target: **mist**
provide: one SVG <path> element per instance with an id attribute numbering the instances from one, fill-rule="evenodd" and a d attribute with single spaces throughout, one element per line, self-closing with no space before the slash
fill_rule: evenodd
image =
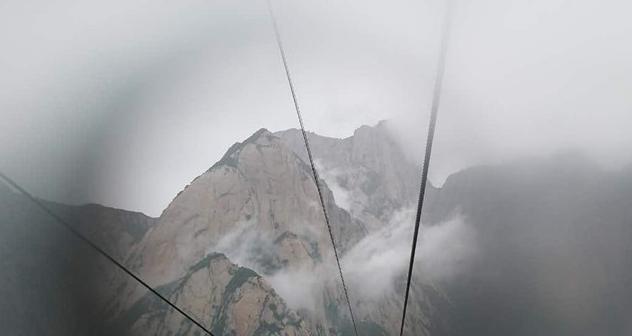
<path id="1" fill-rule="evenodd" d="M 632 236 L 630 217 L 631 170 L 627 168 L 614 170 L 606 169 L 588 155 L 578 152 L 565 152 L 556 154 L 525 157 L 500 164 L 474 167 L 450 176 L 441 188 L 431 192 L 423 217 L 426 224 L 439 223 L 456 211 L 460 213 L 476 234 L 476 253 L 467 262 L 467 271 L 461 273 L 458 279 L 444 283 L 444 287 L 454 305 L 450 313 L 454 334 L 521 335 L 546 334 L 590 335 L 598 333 L 625 336 L 631 329 L 625 316 L 632 302 L 629 241 Z"/>
<path id="2" fill-rule="evenodd" d="M 589 155 L 604 167 L 615 169 L 630 163 L 632 156 L 632 136 L 628 129 L 632 122 L 632 99 L 628 93 L 632 88 L 632 68 L 629 61 L 632 49 L 627 41 L 632 31 L 632 25 L 625 17 L 630 5 L 622 1 L 491 1 L 456 2 L 452 33 L 449 44 L 445 79 L 431 168 L 431 179 L 440 185 L 450 174 L 471 165 L 509 162 L 523 156 L 546 155 L 562 150 L 579 150 Z M 420 163 L 424 151 L 412 144 L 424 144 L 429 102 L 427 98 L 419 113 L 407 113 L 394 118 L 394 132 L 400 139 L 413 159 Z"/>
<path id="3" fill-rule="evenodd" d="M 40 196 L 68 203 L 94 202 L 158 215 L 182 186 L 216 162 L 230 145 L 262 127 L 275 130 L 297 127 L 264 1 L 158 3 L 148 7 L 143 0 L 45 4 L 39 1 L 4 1 L 2 7 L 0 108 L 3 118 L 0 147 L 2 169 Z M 587 150 L 603 164 L 616 168 L 630 161 L 632 139 L 627 129 L 630 124 L 632 77 L 632 47 L 627 43 L 632 30 L 630 2 L 582 0 L 570 1 L 487 0 L 474 2 L 456 1 L 431 177 L 438 185 L 450 174 L 473 164 L 499 162 L 516 155 L 574 147 Z M 399 121 L 397 133 L 416 162 L 421 158 L 436 61 L 443 0 L 411 1 L 403 0 L 387 3 L 373 1 L 329 3 L 274 1 L 307 128 L 323 135 L 346 137 L 362 124 L 374 124 L 383 119 Z"/>
<path id="4" fill-rule="evenodd" d="M 441 284 L 457 307 L 447 313 L 458 334 L 488 334 L 492 324 L 498 334 L 526 335 L 630 334 L 629 312 L 632 308 L 631 237 L 632 97 L 632 2 L 620 0 L 456 0 L 430 171 L 431 190 L 424 211 L 414 280 Z M 264 1 L 111 1 L 57 2 L 7 0 L 0 3 L 0 169 L 38 197 L 69 204 L 96 203 L 158 215 L 184 186 L 217 162 L 229 146 L 263 127 L 273 131 L 298 127 L 297 121 Z M 390 130 L 412 162 L 422 164 L 445 0 L 423 0 L 314 2 L 273 0 L 307 130 L 344 139 L 360 126 L 388 119 Z M 344 255 L 342 262 L 353 298 L 362 298 L 377 307 L 385 296 L 398 298 L 410 251 L 414 210 L 405 206 L 377 231 L 371 232 Z M 326 285 L 339 286 L 333 263 L 277 271 L 267 263 L 276 238 L 256 231 L 252 222 L 243 222 L 208 250 L 225 253 L 232 261 L 259 272 L 294 308 L 320 310 Z M 355 202 L 336 181 L 330 184 L 339 206 L 351 211 Z M 330 180 L 336 172 L 326 172 L 323 177 Z"/>
<path id="5" fill-rule="evenodd" d="M 394 214 L 390 222 L 379 230 L 370 234 L 353 247 L 344 257 L 342 261 L 355 295 L 369 301 L 381 299 L 385 294 L 394 294 L 402 290 L 397 287 L 408 270 L 411 245 L 411 227 L 414 222 L 415 209 L 404 209 Z M 418 242 L 415 263 L 415 273 L 417 281 L 426 281 L 439 282 L 448 281 L 466 270 L 467 263 L 470 258 L 474 257 L 477 250 L 475 232 L 458 216 L 450 220 L 435 225 L 422 228 Z"/>
<path id="6" fill-rule="evenodd" d="M 268 233 L 257 232 L 253 221 L 236 224 L 234 229 L 222 237 L 208 252 L 222 252 L 235 263 L 252 269 L 261 274 L 286 301 L 291 308 L 308 310 L 315 314 L 321 314 L 324 306 L 323 297 L 332 288 L 339 286 L 339 277 L 332 251 L 325 246 L 323 262 L 315 264 L 307 263 L 295 265 L 279 270 L 270 267 L 272 256 L 278 248 L 275 244 L 276 237 Z M 341 262 L 351 295 L 362 302 L 361 310 L 365 311 L 377 308 L 384 297 L 399 299 L 401 288 L 398 288 L 408 269 L 411 240 L 411 225 L 414 221 L 415 209 L 406 208 L 396 212 L 388 223 L 378 230 L 368 234 L 343 255 Z M 416 281 L 435 283 L 445 283 L 451 281 L 468 270 L 469 263 L 477 254 L 477 240 L 475 231 L 460 216 L 456 215 L 449 220 L 423 228 L 421 232 L 416 255 L 415 274 Z M 296 228 L 308 232 L 296 233 L 316 239 L 323 234 L 303 225 Z"/>

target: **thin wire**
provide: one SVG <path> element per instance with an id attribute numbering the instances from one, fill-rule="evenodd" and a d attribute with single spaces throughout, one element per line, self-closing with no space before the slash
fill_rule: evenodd
<path id="1" fill-rule="evenodd" d="M 287 79 L 294 105 L 298 118 L 311 167 L 326 224 L 334 252 L 340 277 L 352 322 L 354 330 L 356 336 L 358 336 L 358 332 L 353 311 L 351 305 L 347 288 L 344 278 L 342 269 L 332 230 L 323 195 L 319 182 L 320 180 L 314 162 L 313 157 L 299 106 L 297 97 L 289 69 L 285 53 L 276 18 L 272 6 L 271 1 L 267 0 L 268 9 L 272 22 L 276 40 L 281 56 Z"/>
<path id="2" fill-rule="evenodd" d="M 148 290 L 154 294 L 171 307 L 187 318 L 190 321 L 209 335 L 214 336 L 208 329 L 185 312 L 172 303 L 166 298 L 137 276 L 133 272 L 129 270 L 106 252 L 83 235 L 76 230 L 64 220 L 48 208 L 37 199 L 15 182 L 3 173 L 0 171 L 0 176 L 5 182 L 24 195 L 38 207 L 55 220 L 59 224 L 65 228 L 78 238 L 114 264 L 123 271 L 134 279 Z"/>
<path id="3" fill-rule="evenodd" d="M 414 233 L 411 251 L 407 281 L 400 332 L 400 336 L 402 336 L 404 329 L 410 288 L 414 263 L 415 254 L 420 226 L 421 216 L 424 201 L 427 178 L 429 167 L 437 117 L 440 104 L 443 79 L 445 68 L 445 62 L 450 29 L 452 6 L 452 0 L 447 0 L 447 5 L 442 32 L 442 36 L 438 66 L 435 81 L 431 113 L 428 129 L 425 153 L 422 171 L 422 176 L 417 208 Z"/>

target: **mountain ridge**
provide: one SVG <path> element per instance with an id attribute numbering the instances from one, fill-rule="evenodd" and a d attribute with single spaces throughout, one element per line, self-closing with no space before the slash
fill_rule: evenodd
<path id="1" fill-rule="evenodd" d="M 566 334 L 587 335 L 596 333 L 595 324 L 614 335 L 627 328 L 622 319 L 629 304 L 626 283 L 632 283 L 627 244 L 632 235 L 629 225 L 632 194 L 632 175 L 628 171 L 606 172 L 578 156 L 562 155 L 550 158 L 527 158 L 521 161 L 468 168 L 451 175 L 440 189 L 429 186 L 422 220 L 424 226 L 406 328 L 408 335 L 457 335 L 480 334 L 496 325 L 497 334 Z M 292 129 L 273 133 L 263 128 L 230 147 L 221 159 L 185 186 L 158 218 L 92 205 L 79 209 L 51 203 L 51 207 L 100 244 L 151 285 L 218 335 L 352 335 L 349 319 L 318 198 L 300 130 Z M 392 265 L 407 258 L 409 230 L 413 224 L 409 214 L 417 202 L 419 165 L 409 161 L 391 135 L 386 121 L 375 127 L 360 126 L 352 136 L 340 139 L 308 133 L 337 244 L 361 334 L 388 335 L 398 330 L 406 271 Z M 200 331 L 127 277 L 88 259 L 94 286 L 100 289 L 98 302 L 112 334 L 151 335 L 201 335 Z M 44 245 L 43 236 L 20 229 L 19 222 L 40 223 L 13 195 L 0 197 L 13 233 L 4 236 L 12 258 L 18 258 L 26 246 Z M 460 239 L 454 225 L 476 232 L 472 255 L 453 264 L 449 257 L 470 242 Z M 455 275 L 435 279 L 427 263 L 433 252 L 439 256 L 434 266 L 459 268 Z M 52 272 L 50 266 L 37 271 L 38 258 L 22 259 L 32 274 Z M 583 320 L 576 320 L 562 308 L 574 303 Z M 72 256 L 54 251 L 62 247 L 49 243 L 41 254 Z M 19 321 L 8 305 L 0 305 L 5 315 Z M 620 282 L 604 281 L 600 274 L 613 274 Z M 58 319 L 74 321 L 61 310 Z M 19 272 L 19 262 L 5 268 Z M 49 291 L 63 291 L 59 287 L 41 286 Z M 121 233 L 101 232 L 101 226 Z M 608 302 L 617 303 L 605 313 Z M 88 226 L 96 218 L 103 222 Z M 600 293 L 600 299 L 586 293 Z M 6 239 L 16 235 L 16 243 Z M 69 331 L 58 327 L 60 335 Z"/>

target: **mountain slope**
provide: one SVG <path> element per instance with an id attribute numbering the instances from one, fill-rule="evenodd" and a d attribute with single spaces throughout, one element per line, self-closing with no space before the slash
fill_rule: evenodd
<path id="1" fill-rule="evenodd" d="M 416 205 L 419 191 L 420 169 L 403 152 L 392 136 L 388 120 L 373 127 L 363 126 L 357 129 L 352 136 L 342 139 L 325 137 L 312 133 L 308 133 L 313 155 L 320 175 L 332 190 L 337 205 L 349 211 L 351 215 L 366 224 L 369 237 L 356 246 L 351 255 L 343 256 L 343 266 L 347 271 L 348 282 L 354 299 L 353 305 L 357 316 L 380 326 L 385 334 L 395 334 L 399 329 L 403 301 L 407 267 L 414 216 L 412 210 Z M 440 317 L 440 311 L 449 305 L 447 300 L 437 287 L 425 279 L 415 276 L 409 308 L 409 321 L 406 325 L 406 333 L 418 335 L 442 335 L 447 328 Z M 301 130 L 291 129 L 275 133 L 299 156 L 307 161 L 307 155 Z M 429 183 L 427 193 L 432 194 L 436 189 Z M 371 278 L 377 282 L 373 286 Z"/>
<path id="2" fill-rule="evenodd" d="M 109 314 L 102 309 L 113 296 L 110 279 L 127 277 L 111 263 L 73 235 L 47 214 L 25 197 L 12 191 L 0 182 L 0 284 L 0 324 L 3 335 L 30 335 L 37 334 L 60 335 L 80 334 L 107 335 Z M 127 254 L 131 245 L 153 224 L 153 219 L 138 213 L 98 206 L 68 206 L 41 201 L 45 206 L 59 214 L 72 226 L 114 256 L 121 257 Z"/>
<path id="3" fill-rule="evenodd" d="M 632 199 L 632 170 L 609 172 L 603 170 L 590 160 L 577 154 L 560 154 L 550 158 L 531 158 L 501 165 L 475 167 L 452 175 L 440 190 L 429 199 L 423 220 L 431 225 L 459 213 L 478 234 L 478 252 L 459 278 L 447 284 L 446 289 L 454 303 L 451 319 L 457 335 L 592 335 L 600 334 L 627 335 L 632 331 L 628 316 L 632 306 Z"/>
<path id="4" fill-rule="evenodd" d="M 257 280 L 248 290 L 250 294 L 244 298 L 261 298 L 240 308 L 224 301 L 216 306 L 208 299 L 197 305 L 179 300 L 212 329 L 220 325 L 227 330 L 240 330 L 246 335 L 253 334 L 257 329 L 241 329 L 240 323 L 252 319 L 253 323 L 264 323 L 256 318 L 258 313 L 266 310 L 265 301 L 280 309 L 286 305 L 258 274 L 273 276 L 281 272 L 298 271 L 307 272 L 321 270 L 323 293 L 317 296 L 312 310 L 323 310 L 325 304 L 341 305 L 342 293 L 334 279 L 331 243 L 325 227 L 323 215 L 309 167 L 276 137 L 266 130 L 260 130 L 246 140 L 231 147 L 223 158 L 179 193 L 135 248 L 128 260 L 129 264 L 154 286 L 162 288 L 181 280 L 180 288 L 196 297 L 229 297 L 226 285 L 214 287 L 181 279 L 212 252 L 224 252 L 231 261 L 253 268 L 253 275 Z M 324 183 L 323 190 L 333 225 L 333 232 L 342 253 L 365 235 L 363 224 L 335 205 L 331 192 Z M 128 290 L 124 302 L 118 302 L 120 316 L 125 316 L 144 295 L 142 291 Z M 306 332 L 304 324 L 297 324 L 293 319 L 279 318 L 274 327 L 302 334 Z M 310 313 L 309 323 L 319 330 L 326 330 L 331 327 L 326 319 Z M 225 274 L 233 269 L 208 273 L 207 282 L 213 283 L 222 278 L 231 283 L 231 277 Z M 161 325 L 154 330 L 159 333 L 167 333 L 176 331 Z M 166 296 L 181 298 L 175 288 Z M 228 316 L 238 316 L 225 319 L 216 313 L 217 308 Z M 283 309 L 284 315 L 294 316 L 296 312 Z"/>
<path id="5" fill-rule="evenodd" d="M 305 335 L 353 334 L 330 240 L 310 168 L 301 151 L 304 147 L 296 129 L 272 134 L 263 128 L 244 141 L 233 145 L 220 160 L 181 191 L 157 219 L 134 213 L 92 205 L 76 208 L 55 204 L 50 207 L 172 301 L 217 334 L 258 335 L 276 334 Z M 412 228 L 412 218 L 397 218 L 417 200 L 416 166 L 406 160 L 382 123 L 376 127 L 361 127 L 351 138 L 333 139 L 312 135 L 317 163 L 323 178 L 321 184 L 332 227 L 332 232 L 341 256 L 360 333 L 364 335 L 389 335 L 398 331 L 405 277 L 405 257 L 370 245 L 375 235 L 388 235 L 395 220 L 403 221 L 403 228 Z M 159 335 L 198 335 L 201 331 L 128 277 L 99 258 L 86 269 L 97 279 L 85 288 L 95 290 L 102 331 L 106 334 Z M 417 335 L 441 335 L 445 329 L 440 317 L 447 300 L 433 284 L 420 279 L 414 283 L 406 332 Z M 397 265 L 380 274 L 365 274 L 382 272 L 370 263 L 377 258 Z M 388 281 L 367 296 L 367 287 L 380 276 Z"/>
<path id="6" fill-rule="evenodd" d="M 180 308 L 196 317 L 198 321 L 208 326 L 215 335 L 308 335 L 303 321 L 297 314 L 289 310 L 283 301 L 265 281 L 252 270 L 232 264 L 223 254 L 210 254 L 190 268 L 183 276 L 172 282 L 157 288 L 159 292 Z M 136 335 L 202 335 L 189 321 L 183 321 L 180 314 L 170 309 L 164 304 L 154 302 L 153 295 L 148 293 L 135 303 L 125 314 L 121 315 L 116 323 L 119 330 L 131 332 Z"/>
<path id="7" fill-rule="evenodd" d="M 388 122 L 383 121 L 374 127 L 364 126 L 357 129 L 352 136 L 342 139 L 328 138 L 312 133 L 307 133 L 313 154 L 321 175 L 332 189 L 338 205 L 348 210 L 353 215 L 369 225 L 370 229 L 376 229 L 382 226 L 392 217 L 394 212 L 416 201 L 419 192 L 420 176 L 420 168 L 406 157 L 390 134 Z M 303 137 L 300 130 L 292 129 L 275 133 L 299 156 L 308 163 Z"/>

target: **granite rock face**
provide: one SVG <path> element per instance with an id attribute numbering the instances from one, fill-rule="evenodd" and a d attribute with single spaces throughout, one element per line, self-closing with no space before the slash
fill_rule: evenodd
<path id="1" fill-rule="evenodd" d="M 320 272 L 323 280 L 322 292 L 315 295 L 320 306 L 337 306 L 341 304 L 343 295 L 330 266 L 335 265 L 330 241 L 310 167 L 278 138 L 263 128 L 243 142 L 233 145 L 222 159 L 180 192 L 164 211 L 158 220 L 135 247 L 126 262 L 153 286 L 161 288 L 167 297 L 172 297 L 217 332 L 231 330 L 238 335 L 254 335 L 262 332 L 293 335 L 308 334 L 306 324 L 321 330 L 336 330 L 330 321 L 304 310 L 300 313 L 288 309 L 283 300 L 261 276 L 273 276 L 282 272 Z M 325 182 L 320 181 L 332 224 L 332 231 L 342 254 L 366 234 L 364 224 L 336 205 L 332 194 Z M 121 320 L 147 294 L 135 287 L 127 286 L 123 301 L 116 303 Z M 227 254 L 223 259 L 224 268 L 217 268 L 214 262 L 212 271 L 190 273 L 211 254 L 219 251 Z M 151 325 L 151 330 L 159 334 L 177 333 L 184 330 L 158 323 Z M 245 274 L 251 274 L 247 281 L 236 281 Z M 239 268 L 232 261 L 252 268 Z M 342 322 L 346 313 L 342 312 L 337 318 Z M 241 294 L 236 297 L 228 291 L 236 291 Z"/>
<path id="2" fill-rule="evenodd" d="M 371 230 L 379 228 L 392 217 L 394 212 L 417 201 L 419 190 L 421 168 L 407 158 L 390 134 L 388 122 L 384 120 L 374 127 L 364 126 L 357 129 L 352 136 L 342 139 L 330 138 L 308 132 L 308 137 L 320 174 L 334 192 L 337 204 L 368 225 Z M 303 138 L 300 130 L 291 129 L 276 133 L 295 153 L 308 162 Z M 435 189 L 429 184 L 428 188 Z"/>
<path id="3" fill-rule="evenodd" d="M 181 278 L 157 288 L 162 293 L 173 303 L 184 311 L 192 315 L 216 335 L 309 335 L 305 327 L 305 322 L 294 312 L 288 309 L 284 302 L 265 281 L 262 277 L 250 269 L 232 264 L 223 254 L 210 254 L 192 266 Z M 171 309 L 166 305 L 155 301 L 153 294 L 147 294 L 135 302 L 131 309 L 120 317 L 119 328 L 137 335 L 201 335 L 201 330 L 188 321 L 183 320 L 181 314 Z"/>
<path id="4" fill-rule="evenodd" d="M 216 335 L 354 335 L 320 201 L 300 135 L 295 129 L 273 134 L 262 128 L 246 140 L 229 148 L 223 158 L 195 179 L 178 194 L 158 218 L 151 218 L 142 214 L 92 205 L 73 207 L 50 203 L 49 207 L 154 288 L 163 296 L 189 314 Z M 348 139 L 332 139 L 310 134 L 321 178 L 320 184 L 331 225 L 331 231 L 343 263 L 348 252 L 371 233 L 385 226 L 394 213 L 414 202 L 417 192 L 415 166 L 407 162 L 382 125 L 373 128 L 361 127 Z M 105 260 L 97 258 L 92 286 L 99 289 L 98 311 L 104 334 L 139 335 L 204 335 L 203 331 Z M 365 299 L 351 287 L 350 295 L 361 335 L 389 335 L 398 330 L 403 293 L 399 290 L 380 294 L 379 305 Z M 420 283 L 413 290 L 417 294 L 410 307 L 412 321 L 407 330 L 417 335 L 428 335 L 433 329 L 431 318 L 436 312 L 434 301 L 442 300 L 433 286 Z M 396 287 L 403 288 L 404 274 L 399 274 Z"/>
<path id="5" fill-rule="evenodd" d="M 353 334 L 328 232 L 309 163 L 298 131 L 290 130 L 273 134 L 263 128 L 244 141 L 233 145 L 220 161 L 194 180 L 179 193 L 134 248 L 126 262 L 142 277 L 201 320 L 211 329 L 221 334 L 254 335 L 264 331 L 273 334 Z M 370 232 L 381 229 L 396 211 L 413 203 L 417 192 L 416 184 L 408 181 L 415 178 L 416 167 L 407 161 L 382 124 L 374 128 L 362 126 L 348 139 L 333 139 L 312 135 L 314 152 L 322 179 L 321 184 L 334 238 L 341 258 Z M 383 294 L 379 307 L 351 294 L 361 332 L 376 335 L 389 334 L 398 327 L 403 293 L 396 291 Z M 414 289 L 418 294 L 411 306 L 411 316 L 418 316 L 425 323 L 411 323 L 410 331 L 421 336 L 431 331 L 429 315 L 436 313 L 427 291 L 438 298 L 433 287 L 420 283 Z M 167 317 L 151 319 L 140 314 L 132 324 L 138 330 L 149 329 L 158 334 L 188 333 L 182 327 L 165 324 Z M 118 318 L 123 319 L 148 294 L 132 287 L 117 304 Z M 198 266 L 215 253 L 223 253 L 222 262 L 216 260 L 200 271 Z M 336 194 L 342 187 L 355 202 L 350 206 Z M 245 286 L 236 292 L 249 294 L 234 297 L 234 282 Z M 248 281 L 237 281 L 245 274 L 251 275 Z"/>
<path id="6" fill-rule="evenodd" d="M 161 285 L 184 273 L 186 269 L 223 243 L 228 235 L 255 230 L 261 239 L 274 246 L 273 251 L 258 251 L 265 254 L 272 269 L 277 268 L 282 264 L 288 267 L 296 267 L 313 258 L 313 255 L 322 255 L 330 250 L 329 238 L 325 230 L 323 215 L 309 167 L 277 138 L 266 130 L 260 130 L 244 142 L 233 146 L 220 161 L 185 188 L 164 211 L 156 224 L 142 240 L 133 255 L 131 261 L 141 274 L 157 285 Z M 335 206 L 331 192 L 323 183 L 325 196 L 334 226 L 334 236 L 342 238 L 339 243 L 343 251 L 363 236 L 364 228 L 361 222 L 353 220 L 346 211 Z"/>

